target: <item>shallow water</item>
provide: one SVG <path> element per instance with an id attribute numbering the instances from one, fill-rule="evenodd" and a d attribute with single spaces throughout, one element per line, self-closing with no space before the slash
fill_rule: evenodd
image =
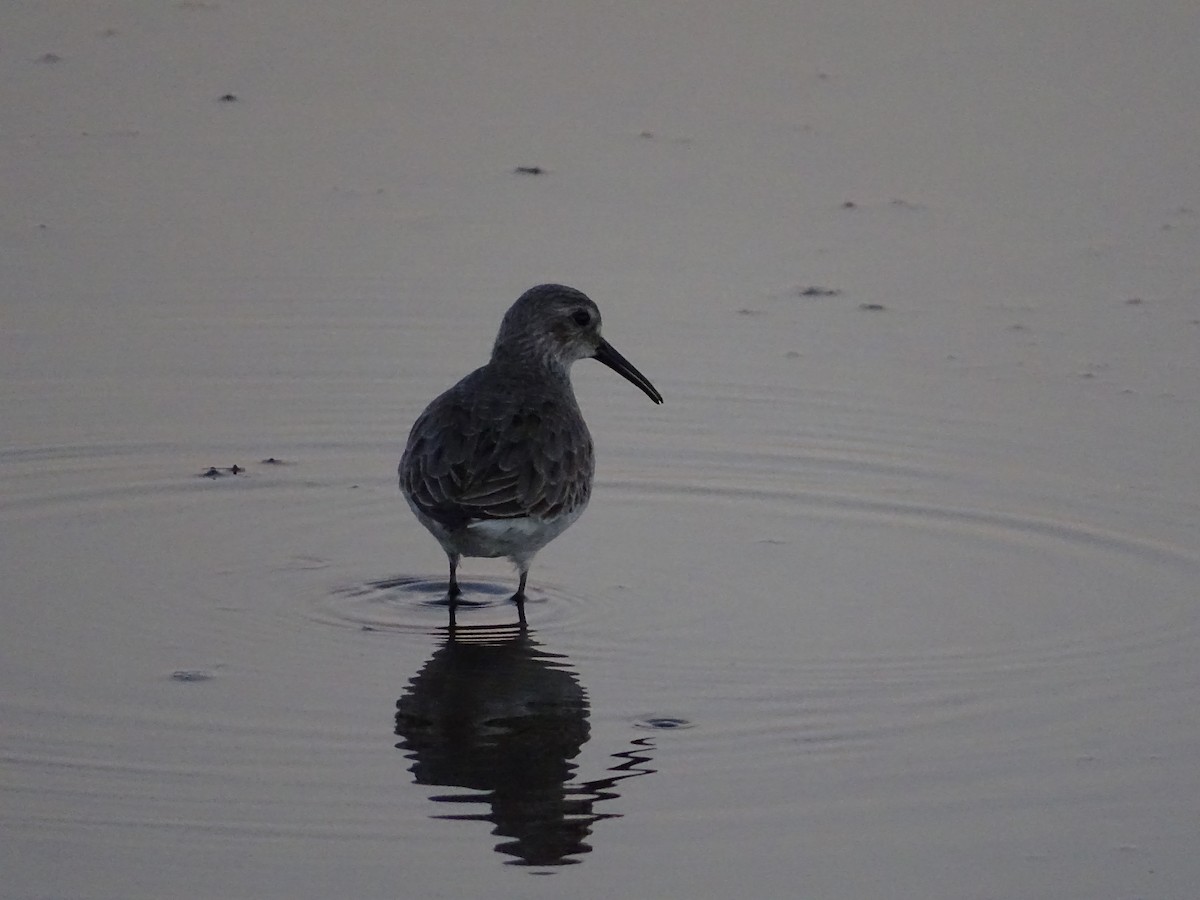
<path id="1" fill-rule="evenodd" d="M 1158 90 L 1163 58 L 1195 70 L 1190 6 L 1131 27 L 1082 7 L 949 15 L 934 1 L 898 21 L 855 3 L 707 9 L 702 22 L 665 2 L 627 18 L 582 3 L 561 17 L 363 2 L 358 7 L 46 4 L 9 17 L 0 72 L 17 96 L 0 137 L 11 195 L 0 211 L 4 303 L 0 325 L 1 866 L 4 897 L 455 897 L 1192 898 L 1200 878 L 1195 825 L 1200 786 L 1200 498 L 1195 235 L 1195 121 Z M 426 402 L 485 358 L 503 309 L 528 285 L 551 278 L 579 285 L 600 304 L 607 338 L 663 391 L 661 408 L 602 366 L 580 362 L 573 378 L 598 451 L 592 507 L 533 562 L 525 631 L 508 599 L 516 579 L 503 561 L 464 560 L 465 598 L 450 629 L 443 554 L 401 500 L 394 473 L 409 425 Z M 591 25 L 614 29 L 624 54 L 595 56 Z"/>
<path id="2" fill-rule="evenodd" d="M 411 411 L 463 364 L 432 359 L 392 420 L 397 387 L 361 366 L 342 402 L 268 445 L 128 442 L 57 444 L 2 453 L 7 612 L 3 643 L 7 767 L 6 870 L 59 894 L 169 896 L 183 882 L 196 894 L 312 895 L 326 887 L 358 896 L 435 893 L 445 881 L 514 896 L 561 891 L 554 881 L 496 880 L 503 865 L 549 875 L 571 864 L 581 891 L 614 877 L 649 894 L 727 894 L 749 871 L 766 896 L 799 884 L 817 896 L 886 896 L 890 874 L 902 873 L 907 896 L 977 877 L 985 887 L 956 896 L 1025 896 L 1064 876 L 1106 897 L 1154 883 L 1158 867 L 1189 871 L 1197 730 L 1189 711 L 1200 671 L 1199 559 L 1188 504 L 1040 469 L 1057 451 L 967 416 L 860 403 L 849 393 L 804 391 L 786 354 L 762 361 L 752 384 L 683 383 L 634 343 L 624 349 L 657 378 L 669 402 L 659 410 L 600 367 L 583 362 L 575 373 L 601 455 L 594 505 L 574 528 L 544 551 L 531 572 L 528 632 L 518 630 L 505 565 L 466 560 L 466 598 L 449 633 L 442 552 L 408 513 L 391 476 Z M 294 327 L 290 339 L 311 358 L 339 358 L 367 329 L 343 318 Z M 269 391 L 273 378 L 214 365 L 190 378 L 186 391 Z M 274 322 L 238 322 L 246 345 L 270 345 Z M 323 374 L 300 376 L 287 390 L 318 397 Z M 417 328 L 455 345 L 436 319 Z"/>

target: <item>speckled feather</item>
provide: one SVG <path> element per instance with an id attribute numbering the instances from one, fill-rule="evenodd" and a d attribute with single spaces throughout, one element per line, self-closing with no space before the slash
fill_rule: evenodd
<path id="1" fill-rule="evenodd" d="M 452 531 L 476 520 L 530 517 L 549 519 L 579 509 L 588 503 L 594 469 L 593 443 L 569 384 L 551 386 L 498 372 L 486 366 L 476 370 L 435 400 L 415 422 L 400 467 L 401 488 L 417 508 Z"/>

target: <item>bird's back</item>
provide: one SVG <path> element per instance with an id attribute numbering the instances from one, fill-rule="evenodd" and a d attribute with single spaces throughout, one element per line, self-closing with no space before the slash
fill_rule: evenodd
<path id="1" fill-rule="evenodd" d="M 589 500 L 594 464 L 592 441 L 568 380 L 532 377 L 530 372 L 511 372 L 490 364 L 472 373 L 431 403 L 413 425 L 399 468 L 400 488 L 415 510 L 452 532 L 474 521 L 531 517 L 544 521 L 579 513 Z"/>

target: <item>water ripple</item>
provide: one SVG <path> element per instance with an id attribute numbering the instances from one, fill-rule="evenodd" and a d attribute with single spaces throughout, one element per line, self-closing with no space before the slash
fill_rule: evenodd
<path id="1" fill-rule="evenodd" d="M 439 634 L 445 631 L 449 610 L 445 576 L 398 575 L 335 589 L 316 606 L 312 617 L 325 624 L 373 631 Z M 457 631 L 470 634 L 469 628 L 487 630 L 517 623 L 517 607 L 511 598 L 515 586 L 510 582 L 471 578 L 458 581 L 463 593 L 455 600 Z M 525 602 L 526 614 L 532 626 L 539 628 L 570 626 L 584 608 L 583 599 L 549 585 L 542 584 L 528 592 Z"/>

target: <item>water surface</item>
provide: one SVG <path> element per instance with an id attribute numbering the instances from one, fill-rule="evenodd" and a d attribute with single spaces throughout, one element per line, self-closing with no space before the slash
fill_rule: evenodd
<path id="1" fill-rule="evenodd" d="M 1195 119 L 1163 85 L 1195 82 L 1194 15 L 1187 3 L 1133 23 L 1091 9 L 960 12 L 933 1 L 894 21 L 857 3 L 685 11 L 660 2 L 629 18 L 586 6 L 514 13 L 367 3 L 346 7 L 49 4 L 8 17 L 2 73 L 16 95 L 0 137 L 8 173 L 0 230 L 6 289 L 0 324 L 0 717 L 5 778 L 0 793 L 0 893 L 14 897 L 428 897 L 1190 898 L 1196 893 L 1200 669 L 1200 500 L 1195 237 Z M 604 311 L 606 336 L 663 391 L 662 408 L 600 365 L 578 363 L 574 381 L 597 448 L 592 508 L 534 561 L 525 630 L 508 600 L 516 579 L 503 561 L 464 561 L 465 600 L 449 627 L 444 556 L 399 497 L 394 472 L 410 424 L 427 401 L 485 358 L 503 310 L 528 286 L 551 279 L 579 285 Z"/>

